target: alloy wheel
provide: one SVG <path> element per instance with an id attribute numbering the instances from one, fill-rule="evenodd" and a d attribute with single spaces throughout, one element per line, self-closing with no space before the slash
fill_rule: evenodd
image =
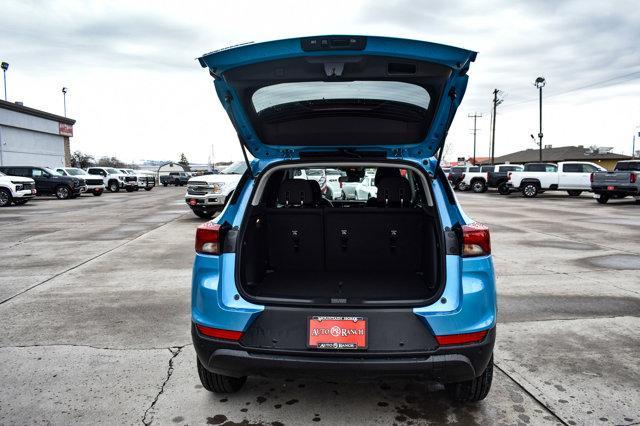
<path id="1" fill-rule="evenodd" d="M 62 186 L 56 189 L 56 196 L 60 199 L 67 199 L 69 196 L 69 192 L 68 188 Z"/>
<path id="2" fill-rule="evenodd" d="M 7 192 L 3 190 L 0 190 L 0 207 L 3 207 L 8 205 L 10 201 L 10 200 L 9 196 Z"/>

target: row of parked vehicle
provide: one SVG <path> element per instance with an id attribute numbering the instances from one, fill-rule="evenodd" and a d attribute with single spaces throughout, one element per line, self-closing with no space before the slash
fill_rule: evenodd
<path id="1" fill-rule="evenodd" d="M 155 185 L 155 178 L 152 172 L 106 167 L 90 167 L 85 170 L 72 167 L 63 167 L 55 169 L 46 167 L 28 166 L 0 166 L 0 207 L 15 205 L 23 205 L 36 195 L 54 195 L 59 199 L 73 199 L 84 193 L 90 193 L 96 196 L 101 196 L 105 190 L 116 192 L 123 190 L 131 192 L 143 189 L 149 192 Z"/>
<path id="2" fill-rule="evenodd" d="M 478 166 L 457 166 L 445 170 L 449 181 L 454 188 L 461 191 L 471 190 L 477 193 L 485 192 L 490 188 L 496 188 L 500 194 L 506 195 L 518 191 L 526 198 L 533 198 L 546 191 L 565 191 L 571 196 L 579 196 L 582 192 L 591 191 L 599 203 L 604 204 L 610 199 L 632 196 L 640 201 L 640 160 L 625 160 L 617 163 L 613 171 L 609 171 L 597 164 L 579 161 L 552 163 L 529 163 L 525 165 L 509 164 Z"/>

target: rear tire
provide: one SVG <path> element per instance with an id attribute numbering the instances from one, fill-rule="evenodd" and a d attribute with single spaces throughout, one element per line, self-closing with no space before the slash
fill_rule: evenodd
<path id="1" fill-rule="evenodd" d="M 95 196 L 101 196 L 103 192 L 103 191 L 94 190 L 93 192 L 92 190 L 92 194 Z"/>
<path id="2" fill-rule="evenodd" d="M 134 189 L 130 187 L 126 187 L 126 191 L 129 192 L 133 192 L 134 190 Z"/>
<path id="3" fill-rule="evenodd" d="M 608 202 L 609 198 L 609 196 L 604 194 L 601 194 L 599 198 L 596 199 L 599 204 L 605 204 Z"/>
<path id="4" fill-rule="evenodd" d="M 569 190 L 567 191 L 569 195 L 569 196 L 576 197 L 576 196 L 580 196 L 582 192 L 581 190 Z"/>
<path id="5" fill-rule="evenodd" d="M 511 192 L 509 188 L 506 183 L 503 183 L 498 186 L 498 191 L 500 195 L 509 195 Z"/>
<path id="6" fill-rule="evenodd" d="M 163 183 L 164 188 L 165 187 L 168 187 L 168 183 Z"/>
<path id="7" fill-rule="evenodd" d="M 66 199 L 64 200 L 71 198 L 71 192 L 69 187 L 62 185 L 58 186 L 55 190 L 55 196 L 59 199 Z"/>
<path id="8" fill-rule="evenodd" d="M 488 394 L 491 388 L 493 373 L 493 356 L 484 371 L 479 377 L 468 381 L 455 383 L 445 384 L 445 388 L 452 399 L 457 402 L 477 402 L 483 400 Z"/>
<path id="9" fill-rule="evenodd" d="M 0 207 L 6 207 L 10 206 L 12 202 L 12 198 L 11 193 L 10 191 L 4 188 L 0 188 Z"/>
<path id="10" fill-rule="evenodd" d="M 151 191 L 152 189 L 152 187 L 145 187 L 145 189 L 144 187 L 145 191 Z"/>
<path id="11" fill-rule="evenodd" d="M 481 180 L 472 181 L 471 188 L 474 193 L 482 193 L 486 192 L 487 188 L 485 183 Z"/>
<path id="12" fill-rule="evenodd" d="M 245 377 L 238 378 L 234 377 L 226 376 L 210 372 L 202 365 L 199 359 L 197 359 L 197 364 L 198 374 L 202 385 L 207 391 L 218 393 L 234 393 L 241 389 L 247 378 Z"/>
<path id="13" fill-rule="evenodd" d="M 522 188 L 522 193 L 523 197 L 528 198 L 533 198 L 537 196 L 540 191 L 538 185 L 535 183 L 526 183 Z"/>
<path id="14" fill-rule="evenodd" d="M 115 180 L 113 180 L 109 182 L 108 187 L 109 191 L 112 192 L 119 192 L 120 189 L 119 182 Z"/>
<path id="15" fill-rule="evenodd" d="M 465 183 L 462 180 L 458 185 L 458 190 L 462 191 L 466 191 L 469 190 L 469 186 Z"/>

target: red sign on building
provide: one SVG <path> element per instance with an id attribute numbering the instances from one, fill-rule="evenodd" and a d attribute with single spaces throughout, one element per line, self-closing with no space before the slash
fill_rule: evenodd
<path id="1" fill-rule="evenodd" d="M 67 136 L 72 137 L 73 135 L 73 126 L 65 123 L 59 123 L 59 134 L 63 136 Z"/>

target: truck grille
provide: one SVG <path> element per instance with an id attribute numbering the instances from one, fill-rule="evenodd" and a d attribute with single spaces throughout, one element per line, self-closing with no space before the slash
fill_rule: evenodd
<path id="1" fill-rule="evenodd" d="M 88 179 L 86 181 L 88 185 L 99 185 L 103 184 L 103 180 L 101 179 Z"/>
<path id="2" fill-rule="evenodd" d="M 30 183 L 21 183 L 23 191 L 24 190 L 32 190 L 34 185 Z"/>
<path id="3" fill-rule="evenodd" d="M 85 180 L 81 178 L 79 178 L 79 186 L 85 186 L 86 184 Z"/>
<path id="4" fill-rule="evenodd" d="M 126 176 L 125 179 L 126 182 L 134 182 L 138 179 L 134 176 Z"/>

